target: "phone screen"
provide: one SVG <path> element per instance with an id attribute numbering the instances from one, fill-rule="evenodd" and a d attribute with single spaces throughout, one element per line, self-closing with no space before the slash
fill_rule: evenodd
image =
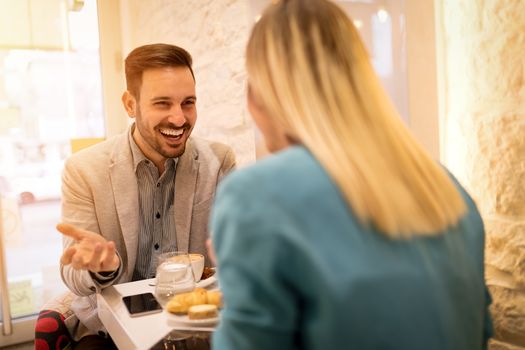
<path id="1" fill-rule="evenodd" d="M 143 293 L 141 294 L 127 296 L 123 297 L 123 301 L 132 317 L 154 313 L 162 311 L 162 308 L 152 293 Z"/>

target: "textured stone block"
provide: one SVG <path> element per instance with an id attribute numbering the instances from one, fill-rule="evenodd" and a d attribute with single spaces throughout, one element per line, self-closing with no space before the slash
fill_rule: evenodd
<path id="1" fill-rule="evenodd" d="M 475 191 L 479 206 L 484 214 L 495 214 L 507 216 L 525 216 L 525 156 L 525 114 L 521 115 L 511 114 L 487 115 L 487 111 L 483 114 L 476 114 L 475 126 L 472 131 L 472 140 L 477 147 L 471 151 L 471 157 L 467 160 L 471 165 L 470 187 Z"/>
<path id="2" fill-rule="evenodd" d="M 494 327 L 494 339 L 500 341 L 519 347 L 525 347 L 525 291 L 513 290 L 497 286 L 488 286 L 493 300 L 491 307 L 491 311 Z"/>
<path id="3" fill-rule="evenodd" d="M 522 221 L 508 222 L 508 220 L 485 219 L 485 225 L 487 234 L 486 239 L 486 243 L 485 262 L 513 275 L 514 283 L 521 288 L 525 288 L 525 222 Z"/>
<path id="4" fill-rule="evenodd" d="M 492 339 L 489 342 L 489 350 L 525 350 L 525 347 L 520 346 L 516 346 L 505 342 Z"/>

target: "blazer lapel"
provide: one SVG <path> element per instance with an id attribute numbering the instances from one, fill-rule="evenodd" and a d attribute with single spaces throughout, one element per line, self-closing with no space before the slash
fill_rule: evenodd
<path id="1" fill-rule="evenodd" d="M 177 250 L 188 252 L 194 196 L 196 185 L 198 170 L 198 156 L 193 146 L 190 138 L 187 143 L 186 150 L 179 159 L 177 165 L 175 179 L 174 211 L 177 240 Z"/>
<path id="2" fill-rule="evenodd" d="M 117 144 L 113 156 L 113 163 L 110 167 L 110 176 L 114 199 L 121 230 L 126 249 L 126 257 L 121 257 L 128 263 L 125 267 L 125 273 L 133 273 L 129 267 L 134 267 L 135 263 L 138 241 L 139 217 L 138 196 L 138 187 L 133 166 L 133 159 L 129 145 L 128 134 L 126 133 L 122 141 Z"/>

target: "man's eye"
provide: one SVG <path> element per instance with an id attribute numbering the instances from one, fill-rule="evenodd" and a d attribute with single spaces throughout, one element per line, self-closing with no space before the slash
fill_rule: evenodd
<path id="1" fill-rule="evenodd" d="M 164 107 L 166 106 L 169 106 L 169 103 L 166 101 L 159 101 L 154 103 L 156 104 L 154 105 Z"/>
<path id="2" fill-rule="evenodd" d="M 194 105 L 195 103 L 195 101 L 193 100 L 186 100 L 188 101 L 184 101 L 183 104 L 186 105 Z"/>

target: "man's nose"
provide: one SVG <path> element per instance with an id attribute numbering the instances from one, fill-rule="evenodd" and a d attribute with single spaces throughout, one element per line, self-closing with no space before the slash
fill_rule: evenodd
<path id="1" fill-rule="evenodd" d="M 180 105 L 174 105 L 171 109 L 168 117 L 168 121 L 173 124 L 180 127 L 184 125 L 186 121 L 186 119 L 183 111 Z"/>

